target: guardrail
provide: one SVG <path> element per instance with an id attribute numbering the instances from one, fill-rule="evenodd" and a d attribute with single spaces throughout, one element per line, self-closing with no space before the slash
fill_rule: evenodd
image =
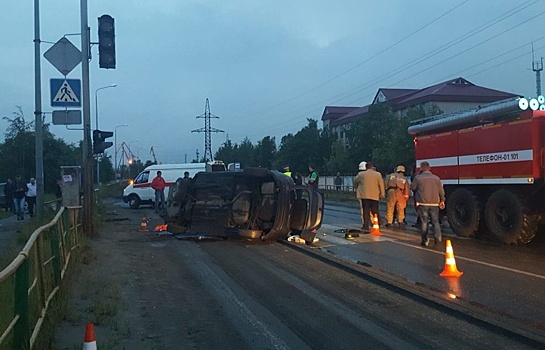
<path id="1" fill-rule="evenodd" d="M 326 199 L 341 200 L 345 201 L 346 200 L 352 200 L 350 199 L 356 200 L 355 191 L 353 186 L 344 186 L 327 185 L 323 186 L 319 186 L 319 189 L 322 189 L 324 192 L 324 196 Z"/>
<path id="2" fill-rule="evenodd" d="M 79 246 L 82 234 L 81 207 L 62 207 L 51 222 L 35 230 L 22 250 L 18 255 L 4 270 L 0 271 L 0 343 L 0 349 L 32 349 L 39 333 L 51 301 L 59 290 L 71 258 L 72 251 Z"/>

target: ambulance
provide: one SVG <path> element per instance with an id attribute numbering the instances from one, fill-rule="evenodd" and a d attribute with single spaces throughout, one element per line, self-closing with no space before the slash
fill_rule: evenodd
<path id="1" fill-rule="evenodd" d="M 166 164 L 159 164 L 146 167 L 123 191 L 123 201 L 129 204 L 130 208 L 136 209 L 145 204 L 154 206 L 155 192 L 150 185 L 156 176 L 158 171 L 162 171 L 162 176 L 165 180 L 167 186 L 165 190 L 165 198 L 168 198 L 169 188 L 175 183 L 178 178 L 182 178 L 187 170 L 191 178 L 199 172 L 214 171 L 226 171 L 225 164 L 220 161 L 212 161 L 214 162 L 202 163 Z"/>

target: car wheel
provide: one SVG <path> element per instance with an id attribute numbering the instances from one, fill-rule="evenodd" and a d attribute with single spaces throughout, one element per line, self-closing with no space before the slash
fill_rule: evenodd
<path id="1" fill-rule="evenodd" d="M 481 209 L 476 197 L 474 196 L 472 192 L 464 188 L 458 188 L 447 199 L 447 203 L 446 207 L 447 217 L 450 227 L 458 236 L 466 237 L 470 237 L 474 236 L 478 229 Z"/>
<path id="2" fill-rule="evenodd" d="M 498 190 L 491 195 L 487 202 L 485 210 L 485 219 L 487 228 L 499 241 L 507 244 L 528 243 L 534 238 L 538 227 L 536 218 L 528 214 L 526 209 L 517 196 L 513 193 L 507 190 Z"/>
<path id="3" fill-rule="evenodd" d="M 140 205 L 140 200 L 138 196 L 133 194 L 134 195 L 130 195 L 128 199 L 129 207 L 132 209 L 138 209 Z"/>

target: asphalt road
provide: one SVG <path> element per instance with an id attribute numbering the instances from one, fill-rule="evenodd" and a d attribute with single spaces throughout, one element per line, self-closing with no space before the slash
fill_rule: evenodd
<path id="1" fill-rule="evenodd" d="M 458 270 L 465 272 L 460 278 L 446 278 L 438 276 L 445 264 L 445 244 L 423 248 L 419 246 L 420 239 L 418 230 L 411 227 L 405 230 L 398 230 L 381 228 L 382 237 L 378 238 L 363 235 L 351 241 L 345 240 L 342 234 L 334 232 L 343 227 L 356 229 L 359 225 L 359 209 L 352 206 L 329 205 L 326 209 L 327 214 L 321 231 L 321 242 L 317 245 L 323 250 L 343 259 L 368 265 L 406 279 L 416 284 L 427 286 L 431 289 L 456 295 L 460 299 L 467 300 L 485 309 L 494 311 L 499 315 L 507 315 L 516 319 L 539 332 L 545 329 L 545 302 L 540 291 L 545 290 L 545 275 L 542 270 L 545 263 L 545 244 L 539 240 L 524 246 L 510 246 L 483 240 L 456 237 L 450 229 L 444 229 L 444 239 L 451 239 Z"/>
<path id="2" fill-rule="evenodd" d="M 426 269 L 415 269 L 424 276 L 428 273 L 434 281 L 443 259 L 438 250 L 414 248 L 410 241 L 417 242 L 418 236 L 413 233 L 390 233 L 404 238 L 382 238 L 375 241 L 362 236 L 358 241 L 347 241 L 332 231 L 333 207 L 326 211 L 328 224 L 317 233 L 320 241 L 315 247 L 243 240 L 211 241 L 186 241 L 167 236 L 157 236 L 138 231 L 141 216 L 151 217 L 150 228 L 161 222 L 148 208 L 130 210 L 122 203 L 112 203 L 111 216 L 123 221 L 111 221 L 102 228 L 101 238 L 90 242 L 96 257 L 80 275 L 73 294 L 73 303 L 79 317 L 67 320 L 59 332 L 58 348 L 68 349 L 81 339 L 82 320 L 89 319 L 93 298 L 103 297 L 99 290 L 120 289 L 118 304 L 122 306 L 115 316 L 115 322 L 103 322 L 97 326 L 97 342 L 107 340 L 115 348 L 156 349 L 191 349 L 195 348 L 224 349 L 351 349 L 355 348 L 398 349 L 454 348 L 461 349 L 504 349 L 540 347 L 544 344 L 527 343 L 513 333 L 490 326 L 444 305 L 449 301 L 437 302 L 437 292 L 415 283 L 405 284 L 419 293 L 412 293 L 375 279 L 363 277 L 375 266 L 356 264 L 372 258 L 378 262 L 391 261 L 394 267 L 409 263 L 399 256 L 413 256 L 430 266 Z M 377 272 L 397 278 L 395 271 L 387 272 L 386 268 Z M 399 249 L 392 248 L 397 240 L 404 241 Z M 459 281 L 473 274 L 468 269 Z M 352 209 L 340 209 L 345 217 Z M 438 263 L 430 263 L 428 256 L 435 257 Z M 68 337 L 73 332 L 76 341 Z M 428 300 L 426 293 L 435 296 Z"/>

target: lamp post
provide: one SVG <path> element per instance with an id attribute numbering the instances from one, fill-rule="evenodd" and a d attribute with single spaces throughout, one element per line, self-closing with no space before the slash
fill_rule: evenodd
<path id="1" fill-rule="evenodd" d="M 125 127 L 129 125 L 127 124 L 121 124 L 123 125 L 119 125 L 115 126 L 114 131 L 114 177 L 117 182 L 117 155 L 118 151 L 117 146 L 117 128 L 121 127 Z"/>
<path id="2" fill-rule="evenodd" d="M 134 155 L 131 148 L 130 147 L 131 143 L 134 143 L 139 141 L 139 139 L 134 139 L 136 140 L 129 141 L 127 144 L 127 146 L 129 150 L 130 154 L 130 158 L 128 161 L 128 175 L 130 180 L 130 168 L 133 163 L 134 163 L 134 159 L 133 155 Z"/>
<path id="3" fill-rule="evenodd" d="M 99 120 L 98 115 L 98 91 L 101 90 L 109 88 L 113 88 L 117 86 L 117 84 L 112 84 L 107 86 L 101 87 L 95 90 L 95 129 L 99 131 L 99 127 L 98 120 Z M 99 163 L 100 158 L 97 154 L 97 184 L 100 184 L 100 170 Z"/>

